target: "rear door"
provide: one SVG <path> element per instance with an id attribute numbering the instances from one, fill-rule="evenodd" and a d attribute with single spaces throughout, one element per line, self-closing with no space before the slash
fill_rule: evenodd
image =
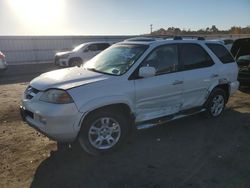
<path id="1" fill-rule="evenodd" d="M 180 60 L 182 67 L 182 76 L 184 81 L 183 84 L 183 99 L 182 110 L 190 109 L 191 108 L 201 106 L 205 102 L 208 92 L 208 90 L 218 79 L 219 74 L 213 61 L 209 55 L 202 46 L 196 43 L 183 43 L 179 45 L 179 50 Z"/>

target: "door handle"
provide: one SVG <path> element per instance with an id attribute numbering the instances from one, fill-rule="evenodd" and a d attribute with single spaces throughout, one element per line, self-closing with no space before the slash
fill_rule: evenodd
<path id="1" fill-rule="evenodd" d="M 220 76 L 217 74 L 213 74 L 212 73 L 211 78 L 216 78 Z"/>
<path id="2" fill-rule="evenodd" d="M 172 84 L 173 85 L 183 84 L 183 81 L 179 80 L 175 80 Z"/>

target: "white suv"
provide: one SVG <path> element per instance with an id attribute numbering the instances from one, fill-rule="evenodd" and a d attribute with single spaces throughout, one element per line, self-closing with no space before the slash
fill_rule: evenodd
<path id="1" fill-rule="evenodd" d="M 62 67 L 67 67 L 78 66 L 82 64 L 92 58 L 96 55 L 110 46 L 110 44 L 106 42 L 87 42 L 89 43 L 84 43 L 77 46 L 71 51 L 61 52 L 56 53 L 55 56 L 55 64 Z"/>
<path id="2" fill-rule="evenodd" d="M 25 121 L 49 137 L 60 142 L 70 142 L 78 140 L 82 148 L 89 153 L 98 154 L 110 151 L 118 147 L 135 127 L 139 129 L 151 127 L 171 120 L 203 111 L 213 118 L 221 114 L 230 96 L 237 91 L 239 84 L 237 80 L 238 67 L 231 55 L 221 43 L 213 41 L 197 40 L 185 40 L 179 37 L 171 40 L 125 41 L 114 45 L 87 62 L 83 67 L 77 67 L 58 70 L 43 74 L 31 81 L 22 99 L 21 113 Z"/>

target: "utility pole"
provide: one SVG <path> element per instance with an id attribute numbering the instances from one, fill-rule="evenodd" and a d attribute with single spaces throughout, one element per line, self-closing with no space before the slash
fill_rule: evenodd
<path id="1" fill-rule="evenodd" d="M 150 34 L 152 34 L 153 30 L 153 24 L 150 24 Z"/>

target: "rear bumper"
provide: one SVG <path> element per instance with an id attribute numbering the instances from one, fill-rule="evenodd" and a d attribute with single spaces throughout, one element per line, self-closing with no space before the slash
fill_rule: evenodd
<path id="1" fill-rule="evenodd" d="M 0 61 L 0 71 L 5 71 L 7 69 L 8 65 L 7 64 L 5 60 L 4 62 L 1 58 Z"/>
<path id="2" fill-rule="evenodd" d="M 232 96 L 239 88 L 239 82 L 237 81 L 233 81 L 235 82 L 231 82 L 230 85 L 230 96 Z"/>

